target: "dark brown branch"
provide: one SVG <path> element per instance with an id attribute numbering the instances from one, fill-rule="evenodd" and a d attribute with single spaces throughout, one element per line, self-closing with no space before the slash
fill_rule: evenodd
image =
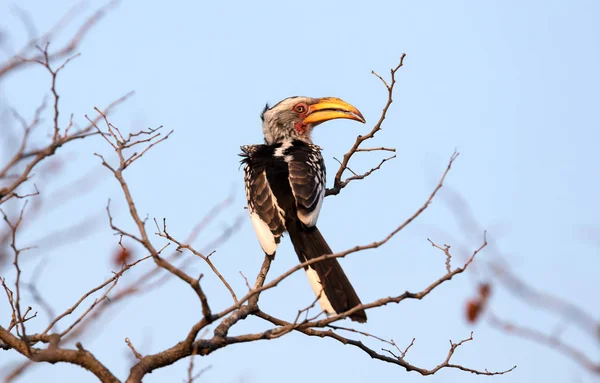
<path id="1" fill-rule="evenodd" d="M 417 371 L 424 375 L 432 374 L 442 368 L 453 368 L 485 375 L 500 374 L 476 370 L 450 363 L 455 350 L 472 337 L 457 343 L 450 342 L 450 349 L 444 362 L 430 370 L 413 366 L 404 359 L 414 340 L 403 352 L 393 341 L 388 341 L 365 332 L 332 325 L 358 310 L 379 307 L 409 299 L 422 299 L 439 286 L 465 270 L 487 243 L 484 235 L 484 244 L 474 252 L 462 268 L 451 270 L 449 263 L 446 274 L 419 292 L 405 292 L 395 297 L 383 298 L 321 320 L 322 311 L 311 319 L 308 314 L 318 301 L 318 297 L 308 306 L 299 310 L 293 322 L 286 322 L 269 316 L 259 309 L 259 299 L 262 292 L 273 287 L 293 273 L 311 264 L 330 258 L 344 257 L 349 254 L 382 246 L 414 220 L 427 208 L 441 187 L 458 153 L 452 156 L 446 170 L 430 196 L 414 214 L 380 241 L 350 249 L 344 252 L 326 255 L 303 263 L 265 284 L 272 258 L 266 256 L 252 288 L 245 277 L 249 292 L 239 300 L 230 285 L 213 264 L 208 254 L 197 251 L 190 245 L 191 241 L 180 242 L 168 234 L 165 221 L 157 234 L 178 246 L 177 250 L 186 249 L 205 261 L 229 291 L 234 301 L 233 305 L 216 314 L 212 314 L 207 298 L 200 285 L 202 274 L 197 278 L 188 275 L 175 256 L 163 258 L 162 252 L 168 244 L 160 250 L 150 241 L 146 226 L 147 218 L 142 220 L 123 172 L 153 147 L 167 139 L 172 132 L 162 135 L 161 127 L 124 135 L 119 128 L 109 122 L 106 113 L 96 109 L 100 117 L 90 121 L 88 127 L 75 134 L 74 138 L 82 138 L 92 134 L 100 134 L 115 152 L 117 160 L 113 161 L 106 155 L 97 154 L 103 164 L 113 175 L 119 184 L 129 209 L 129 214 L 136 227 L 130 232 L 123 230 L 114 221 L 108 205 L 107 210 L 110 226 L 121 239 L 118 244 L 125 250 L 122 240 L 124 236 L 142 245 L 153 259 L 157 267 L 141 277 L 144 282 L 156 274 L 155 270 L 166 270 L 164 277 L 175 275 L 191 287 L 199 298 L 203 316 L 189 331 L 185 339 L 162 351 L 153 354 L 141 355 L 127 337 L 125 342 L 137 360 L 130 371 L 127 382 L 141 382 L 146 374 L 190 356 L 188 380 L 193 381 L 198 374 L 193 375 L 194 357 L 207 355 L 220 348 L 239 343 L 278 338 L 293 331 L 298 331 L 310 336 L 329 337 L 343 343 L 358 347 L 375 358 L 402 366 L 411 371 Z M 76 350 L 58 348 L 59 342 L 70 339 L 106 305 L 105 299 L 118 282 L 118 272 L 113 278 L 87 293 L 69 309 L 55 318 L 43 333 L 26 337 L 23 326 L 21 339 L 0 326 L 0 346 L 20 352 L 24 346 L 30 360 L 51 362 L 64 361 L 79 365 L 93 372 L 102 381 L 117 381 L 115 377 L 78 342 Z M 375 167 L 363 174 L 352 173 L 350 177 L 342 181 L 342 177 L 354 152 L 395 151 L 389 148 L 359 148 L 361 144 L 379 131 L 391 103 L 396 71 L 403 65 L 403 54 L 398 65 L 393 71 L 390 85 L 380 76 L 374 73 L 384 84 L 388 92 L 388 100 L 379 121 L 367 136 L 358 137 L 352 149 L 345 155 L 338 171 L 333 189 L 327 194 L 336 194 L 351 181 L 366 178 L 394 156 L 384 159 Z M 27 59 L 46 66 L 53 78 L 51 90 L 54 98 L 54 132 L 51 145 L 55 149 L 49 154 L 44 154 L 44 147 L 38 151 L 29 150 L 24 144 L 14 164 L 8 167 L 7 171 L 21 161 L 35 161 L 42 154 L 38 162 L 53 154 L 70 136 L 69 129 L 73 126 L 72 118 L 64 130 L 59 125 L 59 96 L 55 89 L 56 75 L 64 65 L 53 71 L 49 64 L 52 59 L 46 46 L 42 60 Z M 325 332 L 325 327 L 348 331 L 375 338 L 395 347 L 399 354 L 389 352 L 391 356 L 379 354 L 358 341 L 345 338 L 331 330 Z M 274 328 L 261 332 L 231 336 L 233 326 L 250 316 L 256 315 L 274 324 Z M 63 332 L 49 333 L 59 321 L 81 306 L 82 302 L 103 288 L 103 293 Z M 16 307 L 13 321 L 22 325 L 29 318 L 30 308 L 21 316 Z M 200 331 L 206 331 L 211 323 L 216 323 L 212 338 L 204 339 Z M 140 285 L 130 285 L 119 297 L 129 296 Z M 48 343 L 47 350 L 35 348 L 36 342 Z M 5 289 L 11 303 L 16 302 L 11 291 Z M 0 203 L 5 196 L 18 197 L 13 189 L 10 193 L 0 197 Z M 100 119 L 107 125 L 102 130 L 97 126 Z M 29 179 L 30 168 L 19 185 Z M 229 236 L 227 230 L 217 242 Z M 28 125 L 23 120 L 22 125 L 27 129 Z M 446 251 L 449 258 L 449 246 Z"/>
<path id="2" fill-rule="evenodd" d="M 146 272 L 124 287 L 111 296 L 110 301 L 107 301 L 96 309 L 85 319 L 85 323 L 81 324 L 73 331 L 69 335 L 70 338 L 74 338 L 84 331 L 106 311 L 109 307 L 113 307 L 118 303 L 134 295 L 138 295 L 147 294 L 158 288 L 162 287 L 170 279 L 171 273 L 161 274 L 164 268 L 156 267 Z M 233 197 L 229 196 L 209 210 L 208 215 L 203 218 L 190 232 L 185 240 L 186 244 L 194 241 L 200 233 L 226 206 L 230 205 Z M 166 257 L 167 262 L 175 262 L 179 257 L 180 252 L 176 250 Z M 183 268 L 193 258 L 189 258 L 178 267 Z M 219 239 L 226 240 L 222 234 Z M 151 280 L 158 275 L 159 277 L 153 280 Z M 232 230 L 226 230 L 231 234 Z"/>
<path id="3" fill-rule="evenodd" d="M 243 306 L 238 309 L 234 309 L 232 314 L 226 318 L 215 328 L 213 338 L 205 340 L 203 339 L 196 341 L 195 340 L 200 330 L 204 329 L 210 322 L 207 321 L 206 317 L 194 325 L 184 340 L 167 349 L 156 354 L 148 355 L 144 357 L 136 364 L 131 368 L 129 377 L 125 382 L 130 383 L 141 382 L 145 375 L 155 370 L 172 364 L 179 360 L 192 355 L 207 355 L 216 350 L 231 344 L 250 341 L 254 338 L 250 336 L 228 337 L 227 335 L 230 328 L 239 321 L 244 319 L 250 314 L 258 310 L 258 304 L 259 294 L 255 294 L 247 305 Z M 254 289 L 258 289 L 264 282 L 272 260 L 266 255 L 255 282 Z M 213 319 L 220 318 L 223 316 L 213 316 Z"/>
<path id="4" fill-rule="evenodd" d="M 503 374 L 513 369 L 497 372 L 481 371 L 450 363 L 450 359 L 456 348 L 465 342 L 451 343 L 451 348 L 445 361 L 431 370 L 417 367 L 410 364 L 402 358 L 392 358 L 378 353 L 359 342 L 342 337 L 330 331 L 322 331 L 314 329 L 328 326 L 332 323 L 350 315 L 357 310 L 383 306 L 392 302 L 398 303 L 406 299 L 422 299 L 437 287 L 454 276 L 465 271 L 465 270 L 487 243 L 484 236 L 484 243 L 476 250 L 462 268 L 458 268 L 439 279 L 418 293 L 406 292 L 397 297 L 384 298 L 371 303 L 358 306 L 346 312 L 321 320 L 313 320 L 298 322 L 301 310 L 293 323 L 286 322 L 270 316 L 257 308 L 258 294 L 263 290 L 260 286 L 267 287 L 263 284 L 270 265 L 270 258 L 266 257 L 256 282 L 252 290 L 257 293 L 251 296 L 248 304 L 237 309 L 233 308 L 233 313 L 225 319 L 221 323 L 214 331 L 215 337 L 208 340 L 201 340 L 194 343 L 194 349 L 201 355 L 207 355 L 218 349 L 231 344 L 254 341 L 264 339 L 275 339 L 295 330 L 299 331 L 308 335 L 331 337 L 346 344 L 350 344 L 362 349 L 374 358 L 400 365 L 410 371 L 416 371 L 424 375 L 430 375 L 442 368 L 453 368 L 478 374 L 488 375 Z M 230 327 L 251 313 L 275 324 L 279 327 L 259 333 L 228 337 L 227 334 Z M 160 353 L 155 355 L 152 364 L 154 369 L 170 364 L 187 355 L 184 351 L 184 355 L 175 353 L 171 354 Z M 132 371 L 129 382 L 139 382 L 144 373 Z M 225 310 L 226 311 L 215 316 L 220 317 L 230 311 Z M 151 371 L 150 366 L 148 369 L 145 373 Z"/>
<path id="5" fill-rule="evenodd" d="M 356 246 L 348 250 L 333 254 L 326 254 L 301 263 L 290 269 L 268 283 L 257 289 L 256 288 L 247 293 L 245 296 L 239 299 L 239 303 L 217 314 L 217 317 L 221 317 L 236 309 L 247 300 L 265 290 L 275 287 L 283 280 L 299 270 L 305 267 L 324 260 L 334 258 L 341 258 L 350 254 L 370 249 L 378 248 L 383 245 L 417 218 L 421 214 L 425 211 L 443 185 L 445 179 L 458 155 L 455 151 L 450 159 L 446 169 L 441 177 L 439 182 L 423 205 L 401 224 L 383 239 L 366 245 Z M 455 273 L 461 273 L 464 269 L 458 268 L 451 273 L 447 274 L 449 281 Z M 343 314 L 345 315 L 350 314 L 358 310 L 352 310 Z M 473 258 L 473 256 L 467 264 L 468 265 Z M 364 308 L 369 308 L 364 305 L 361 306 Z M 486 241 L 482 248 L 488 243 Z"/>
<path id="6" fill-rule="evenodd" d="M 199 280 L 192 277 L 166 260 L 162 258 L 150 240 L 145 225 L 145 221 L 140 216 L 135 205 L 131 192 L 123 174 L 124 170 L 134 161 L 147 151 L 148 147 L 138 155 L 126 159 L 124 151 L 124 146 L 130 143 L 131 134 L 127 140 L 123 141 L 122 135 L 115 133 L 115 127 L 109 122 L 105 113 L 95 108 L 104 121 L 108 130 L 108 134 L 102 134 L 108 143 L 114 148 L 119 160 L 119 167 L 110 166 L 103 156 L 95 154 L 102 159 L 102 165 L 106 167 L 113 175 L 117 179 L 124 194 L 125 199 L 129 208 L 129 212 L 136 226 L 139 233 L 139 237 L 126 232 L 111 223 L 111 227 L 120 234 L 128 236 L 138 242 L 148 250 L 156 264 L 160 267 L 166 270 L 188 284 L 194 291 L 201 301 L 204 313 L 209 315 L 207 318 L 210 323 L 210 310 L 206 301 L 206 297 L 199 284 Z M 167 138 L 172 133 L 168 133 L 168 135 L 150 144 L 149 147 Z M 102 133 L 100 129 L 95 122 L 88 118 L 88 119 L 98 131 Z"/>
<path id="7" fill-rule="evenodd" d="M 427 369 L 416 366 L 408 362 L 401 356 L 387 356 L 379 353 L 359 341 L 344 337 L 336 333 L 331 329 L 326 331 L 314 329 L 308 323 L 304 326 L 299 326 L 293 329 L 306 335 L 324 338 L 331 338 L 345 345 L 350 345 L 358 348 L 368 354 L 371 358 L 398 365 L 404 368 L 408 371 L 414 371 L 424 375 L 432 375 L 441 369 L 446 368 L 458 369 L 480 375 L 501 375 L 514 370 L 516 366 L 503 371 L 493 372 L 487 370 L 478 370 L 465 367 L 461 365 L 450 363 L 450 360 L 457 348 L 466 342 L 472 340 L 472 337 L 457 343 L 450 342 L 451 346 L 446 358 L 443 362 L 431 369 Z M 282 331 L 293 324 L 271 316 L 259 310 L 255 315 L 280 327 L 276 328 L 278 331 Z M 268 330 L 263 333 L 254 335 L 254 338 L 260 339 L 261 334 L 266 336 L 276 330 Z M 411 347 L 409 345 L 404 353 Z"/>
<path id="8" fill-rule="evenodd" d="M 118 383 L 119 381 L 111 372 L 88 351 L 78 344 L 78 350 L 54 348 L 41 349 L 30 347 L 27 342 L 19 339 L 9 332 L 0 326 L 0 339 L 9 346 L 31 360 L 37 362 L 46 362 L 50 363 L 65 362 L 77 365 L 93 373 L 101 382 L 112 383 Z"/>
<path id="9" fill-rule="evenodd" d="M 464 265 L 453 270 L 432 283 L 420 292 L 414 293 L 407 291 L 395 297 L 388 297 L 379 299 L 370 303 L 359 305 L 343 313 L 338 314 L 319 321 L 305 323 L 303 326 L 309 327 L 323 327 L 340 319 L 346 318 L 357 311 L 361 310 L 365 310 L 386 305 L 392 303 L 399 303 L 407 299 L 415 299 L 420 300 L 424 298 L 432 292 L 436 288 L 442 284 L 450 280 L 455 276 L 464 272 L 473 261 L 478 253 L 485 247 L 487 246 L 487 241 L 484 234 L 483 244 L 473 252 L 471 256 Z"/>

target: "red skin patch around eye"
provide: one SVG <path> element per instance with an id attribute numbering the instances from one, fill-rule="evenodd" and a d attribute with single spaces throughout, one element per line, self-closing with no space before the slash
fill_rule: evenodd
<path id="1" fill-rule="evenodd" d="M 294 128 L 298 133 L 302 135 L 306 133 L 307 131 L 307 126 L 303 123 L 303 119 L 307 116 L 308 112 L 308 107 L 306 104 L 302 103 L 297 103 L 293 108 L 293 110 L 297 113 L 300 118 L 300 120 L 294 123 Z"/>

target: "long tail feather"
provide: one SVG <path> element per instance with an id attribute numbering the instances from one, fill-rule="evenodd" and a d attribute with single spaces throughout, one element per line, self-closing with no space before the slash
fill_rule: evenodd
<path id="1" fill-rule="evenodd" d="M 327 259 L 308 266 L 305 270 L 315 293 L 319 298 L 320 307 L 329 314 L 342 313 L 362 303 L 338 261 L 334 259 Z M 300 221 L 285 223 L 300 263 L 327 254 L 333 253 L 324 238 L 316 227 L 306 227 Z M 366 322 L 367 318 L 365 310 L 360 310 L 349 316 L 351 320 L 359 322 Z"/>

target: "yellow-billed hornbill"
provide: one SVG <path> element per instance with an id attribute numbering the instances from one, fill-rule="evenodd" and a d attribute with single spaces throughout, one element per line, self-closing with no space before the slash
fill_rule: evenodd
<path id="1" fill-rule="evenodd" d="M 266 106 L 261 116 L 265 144 L 243 146 L 242 162 L 245 166 L 245 185 L 248 207 L 252 224 L 262 248 L 267 255 L 274 255 L 282 234 L 287 231 L 301 263 L 322 255 L 333 253 L 316 226 L 317 221 L 326 190 L 326 171 L 320 148 L 312 143 L 310 135 L 314 127 L 325 121 L 343 118 L 366 122 L 360 112 L 353 106 L 337 98 L 290 97 L 272 107 Z M 322 309 L 329 315 L 345 312 L 361 303 L 353 287 L 336 259 L 328 259 L 306 266 L 305 270 Z M 366 322 L 365 310 L 359 310 L 349 316 L 353 321 Z"/>

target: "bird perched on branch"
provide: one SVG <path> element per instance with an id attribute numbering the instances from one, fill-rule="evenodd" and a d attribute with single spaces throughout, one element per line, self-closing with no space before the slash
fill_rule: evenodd
<path id="1" fill-rule="evenodd" d="M 326 121 L 342 118 L 365 122 L 361 113 L 353 106 L 338 98 L 289 97 L 270 108 L 267 104 L 261 116 L 265 144 L 242 146 L 242 162 L 245 166 L 245 185 L 248 207 L 252 224 L 262 248 L 267 255 L 274 255 L 283 233 L 287 231 L 300 261 L 304 262 L 332 252 L 316 225 L 326 190 L 326 173 L 320 147 L 313 144 L 310 136 L 314 127 Z M 333 258 L 314 263 L 304 268 L 323 311 L 330 315 L 340 314 L 362 303 L 337 260 Z M 358 310 L 350 315 L 350 319 L 364 323 L 367 318 L 364 310 Z"/>

